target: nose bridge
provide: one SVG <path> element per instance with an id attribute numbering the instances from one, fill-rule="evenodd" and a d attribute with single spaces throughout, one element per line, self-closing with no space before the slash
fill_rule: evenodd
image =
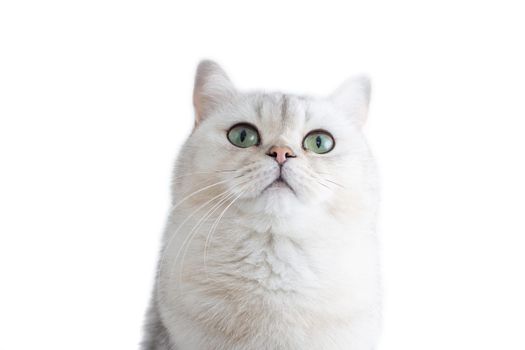
<path id="1" fill-rule="evenodd" d="M 266 140 L 269 149 L 267 149 L 267 155 L 273 157 L 278 164 L 281 165 L 286 162 L 288 158 L 292 158 L 296 156 L 293 149 L 294 149 L 293 145 L 297 137 L 297 125 L 295 115 L 295 113 L 290 113 L 290 103 L 286 103 L 285 114 L 282 115 L 278 113 L 269 117 L 267 121 L 272 123 L 268 129 L 271 130 Z"/>
<path id="2" fill-rule="evenodd" d="M 280 148 L 284 148 L 288 149 L 292 154 L 293 152 L 292 145 L 294 137 L 295 137 L 294 132 L 294 130 L 290 130 L 287 128 L 279 131 L 278 134 L 273 137 L 269 140 L 268 141 L 271 146 L 270 148 L 276 147 Z"/>

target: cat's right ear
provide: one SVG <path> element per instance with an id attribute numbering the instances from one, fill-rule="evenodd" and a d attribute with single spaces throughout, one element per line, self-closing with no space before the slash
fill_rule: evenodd
<path id="1" fill-rule="evenodd" d="M 359 127 L 363 126 L 367 118 L 370 99 L 370 92 L 371 88 L 370 79 L 366 76 L 358 76 L 349 79 L 342 85 L 341 85 L 331 97 L 332 102 L 346 114 L 349 119 L 356 123 Z"/>
<path id="2" fill-rule="evenodd" d="M 193 97 L 193 102 L 195 110 L 195 125 L 197 125 L 222 104 L 232 99 L 236 95 L 236 90 L 228 77 L 222 68 L 215 62 L 209 60 L 205 60 L 200 62 L 197 68 Z"/>

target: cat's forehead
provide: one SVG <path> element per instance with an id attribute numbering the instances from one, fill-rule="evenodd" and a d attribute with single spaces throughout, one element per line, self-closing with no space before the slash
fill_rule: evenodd
<path id="1" fill-rule="evenodd" d="M 249 109 L 251 110 L 252 122 L 256 125 L 264 128 L 279 129 L 283 132 L 289 130 L 302 130 L 306 128 L 323 128 L 330 127 L 338 119 L 332 105 L 327 100 L 304 96 L 280 93 L 260 93 L 246 96 L 249 103 Z"/>
<path id="2" fill-rule="evenodd" d="M 270 122 L 273 124 L 279 123 L 284 126 L 292 126 L 302 122 L 306 118 L 306 114 L 308 105 L 308 101 L 304 98 L 292 95 L 280 93 L 274 93 L 270 94 L 259 94 L 251 97 L 252 103 L 257 115 L 258 119 L 265 123 Z"/>

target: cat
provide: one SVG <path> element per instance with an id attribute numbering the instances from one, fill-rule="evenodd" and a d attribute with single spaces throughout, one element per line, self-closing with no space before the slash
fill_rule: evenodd
<path id="1" fill-rule="evenodd" d="M 370 85 L 367 77 L 357 77 L 348 80 L 329 97 L 298 96 L 292 94 L 238 91 L 221 67 L 213 61 L 203 61 L 198 65 L 194 87 L 195 127 L 181 150 L 176 163 L 172 186 L 173 202 L 163 240 L 153 296 L 146 317 L 143 350 L 198 350 L 323 349 L 370 350 L 375 348 L 380 326 L 380 286 L 378 262 L 378 247 L 375 226 L 378 197 L 376 166 L 362 131 L 368 112 Z"/>

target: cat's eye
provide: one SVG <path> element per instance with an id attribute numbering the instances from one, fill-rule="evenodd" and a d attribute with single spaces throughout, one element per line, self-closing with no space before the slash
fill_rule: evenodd
<path id="1" fill-rule="evenodd" d="M 322 130 L 315 130 L 307 134 L 303 141 L 303 145 L 304 149 L 311 151 L 318 154 L 322 154 L 330 152 L 334 148 L 335 144 L 334 138 L 327 132 Z"/>
<path id="2" fill-rule="evenodd" d="M 260 139 L 259 134 L 257 130 L 254 126 L 247 124 L 236 124 L 228 131 L 227 136 L 228 140 L 234 145 L 241 148 L 246 148 L 254 146 L 259 144 Z"/>

